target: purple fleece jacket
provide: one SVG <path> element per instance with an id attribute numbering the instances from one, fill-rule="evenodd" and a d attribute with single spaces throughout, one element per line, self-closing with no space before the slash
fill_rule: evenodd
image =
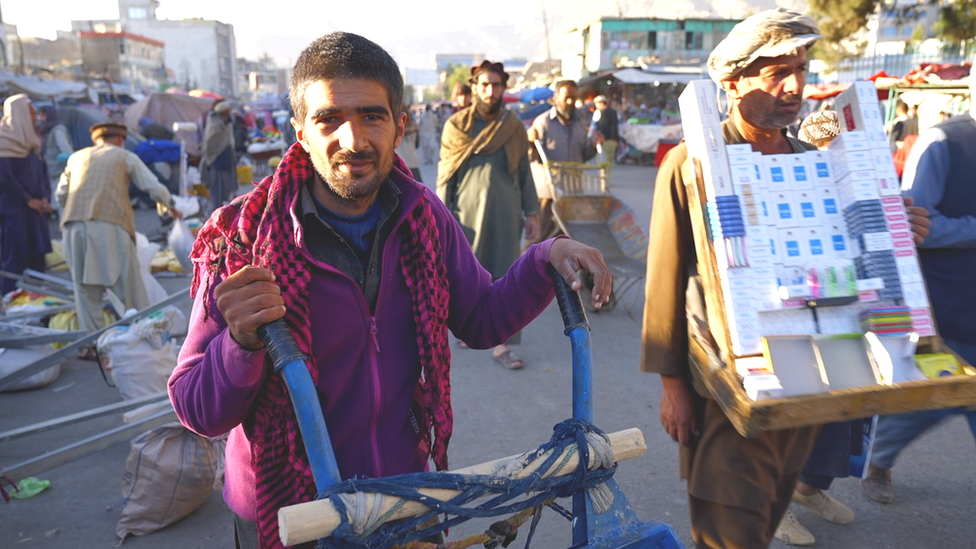
<path id="1" fill-rule="evenodd" d="M 472 348 L 490 348 L 505 341 L 534 319 L 552 301 L 553 291 L 546 271 L 552 240 L 531 247 L 511 268 L 506 276 L 492 283 L 490 274 L 480 266 L 455 218 L 432 191 L 394 170 L 390 177 L 402 193 L 394 218 L 395 228 L 382 249 L 382 277 L 375 311 L 372 315 L 357 283 L 331 266 L 314 260 L 305 246 L 300 222 L 296 238 L 312 269 L 310 288 L 312 348 L 319 370 L 317 389 L 342 478 L 377 477 L 428 470 L 429 449 L 423 441 L 420 407 L 413 399 L 421 371 L 411 297 L 400 268 L 401 229 L 407 214 L 426 194 L 437 222 L 450 286 L 449 329 Z M 256 516 L 251 448 L 242 424 L 253 420 L 252 406 L 270 370 L 263 351 L 247 352 L 233 340 L 213 298 L 211 279 L 205 278 L 194 302 L 190 320 L 190 329 L 179 356 L 179 363 L 169 381 L 170 398 L 183 425 L 204 436 L 216 436 L 230 431 L 226 454 L 224 499 L 235 513 L 252 521 Z M 204 300 L 209 300 L 210 318 L 204 316 Z M 297 203 L 291 206 L 291 215 L 298 221 Z"/>

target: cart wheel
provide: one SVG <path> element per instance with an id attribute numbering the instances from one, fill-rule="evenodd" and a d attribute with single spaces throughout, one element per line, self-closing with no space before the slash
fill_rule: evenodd
<path id="1" fill-rule="evenodd" d="M 655 159 L 654 155 L 648 153 L 644 153 L 640 155 L 638 160 L 638 164 L 642 166 L 653 166 Z"/>

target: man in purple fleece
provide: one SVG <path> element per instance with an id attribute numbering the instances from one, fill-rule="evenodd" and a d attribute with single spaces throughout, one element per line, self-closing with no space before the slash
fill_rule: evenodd
<path id="1" fill-rule="evenodd" d="M 280 377 L 273 372 L 256 329 L 265 323 L 284 317 L 309 363 L 342 477 L 378 477 L 427 470 L 432 459 L 439 470 L 447 468 L 447 446 L 453 422 L 450 401 L 448 329 L 472 348 L 492 348 L 523 328 L 547 306 L 554 295 L 545 269 L 551 262 L 575 290 L 581 283 L 575 271 L 585 268 L 594 274 L 593 307 L 606 303 L 612 285 L 609 272 L 599 251 L 563 237 L 534 245 L 497 282 L 480 266 L 455 218 L 429 189 L 415 181 L 393 152 L 403 136 L 405 117 L 400 111 L 403 83 L 396 62 L 378 45 L 353 34 L 333 33 L 318 39 L 300 55 L 289 82 L 297 141 L 285 155 L 273 176 L 265 179 L 252 192 L 217 211 L 201 231 L 194 249 L 194 302 L 189 333 L 169 385 L 171 399 L 182 424 L 205 437 L 229 432 L 224 498 L 234 513 L 237 547 L 280 547 L 276 517 L 278 508 L 314 498 L 315 489 L 294 416 Z"/>

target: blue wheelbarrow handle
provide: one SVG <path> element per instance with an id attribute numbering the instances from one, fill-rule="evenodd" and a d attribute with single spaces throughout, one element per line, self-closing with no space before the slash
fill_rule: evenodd
<path id="1" fill-rule="evenodd" d="M 553 283 L 556 298 L 565 326 L 564 334 L 570 338 L 572 346 L 573 368 L 573 417 L 593 424 L 592 381 L 592 355 L 589 336 L 590 327 L 578 292 L 571 289 L 562 276 L 549 264 L 548 271 Z"/>
<path id="2" fill-rule="evenodd" d="M 571 339 L 573 367 L 573 417 L 593 424 L 592 386 L 592 355 L 589 336 L 590 327 L 588 323 L 579 293 L 571 289 L 560 273 L 550 264 L 547 268 L 553 283 L 556 298 L 563 320 L 565 328 L 564 333 Z M 580 547 L 589 539 L 589 531 L 586 492 L 582 490 L 573 495 L 573 547 Z"/>
<path id="3" fill-rule="evenodd" d="M 340 475 L 333 448 L 324 419 L 319 398 L 306 363 L 307 358 L 297 345 L 284 320 L 279 319 L 258 328 L 258 334 L 264 343 L 276 371 L 281 374 L 287 386 L 296 415 L 317 489 L 320 491 L 341 481 Z"/>

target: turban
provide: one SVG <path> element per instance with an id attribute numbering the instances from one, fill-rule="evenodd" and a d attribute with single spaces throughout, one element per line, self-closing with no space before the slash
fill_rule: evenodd
<path id="1" fill-rule="evenodd" d="M 840 132 L 839 120 L 835 111 L 829 110 L 823 110 L 812 113 L 804 119 L 800 126 L 798 138 L 803 141 L 811 144 L 819 148 L 823 147 L 830 143 Z"/>
<path id="2" fill-rule="evenodd" d="M 790 54 L 811 44 L 821 38 L 819 28 L 812 17 L 803 15 L 780 8 L 760 12 L 742 21 L 733 27 L 728 36 L 717 45 L 707 60 L 708 73 L 712 80 L 719 82 L 732 79 L 760 57 L 777 57 Z"/>
<path id="3" fill-rule="evenodd" d="M 128 129 L 125 125 L 112 123 L 100 123 L 90 127 L 91 138 L 93 141 L 99 138 L 103 138 L 107 139 L 113 137 L 127 137 L 128 133 Z"/>

